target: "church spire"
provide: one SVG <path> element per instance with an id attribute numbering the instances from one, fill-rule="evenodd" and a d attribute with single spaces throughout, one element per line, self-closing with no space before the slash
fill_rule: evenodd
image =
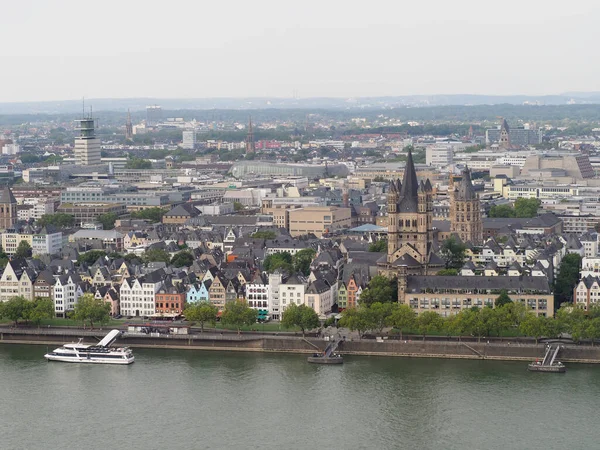
<path id="1" fill-rule="evenodd" d="M 462 174 L 462 178 L 458 187 L 457 200 L 472 200 L 476 198 L 476 194 L 472 183 L 471 176 L 471 171 L 466 167 Z"/>
<path id="2" fill-rule="evenodd" d="M 252 118 L 253 117 L 249 116 L 248 133 L 247 132 L 246 145 L 246 152 L 247 154 L 256 152 L 255 151 L 254 135 L 253 131 Z"/>
<path id="3" fill-rule="evenodd" d="M 407 160 L 405 168 L 404 176 L 402 180 L 402 185 L 400 195 L 403 196 L 411 196 L 415 197 L 418 193 L 418 183 L 416 173 L 412 156 L 412 152 L 409 148 Z"/>

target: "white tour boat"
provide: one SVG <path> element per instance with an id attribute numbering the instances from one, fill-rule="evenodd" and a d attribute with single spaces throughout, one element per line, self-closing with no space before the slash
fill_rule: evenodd
<path id="1" fill-rule="evenodd" d="M 133 363 L 135 359 L 131 351 L 128 347 L 114 348 L 109 347 L 121 334 L 121 330 L 112 330 L 96 345 L 83 344 L 81 339 L 76 343 L 66 344 L 44 355 L 45 358 L 50 361 L 57 361 L 79 363 L 110 364 L 129 364 Z"/>

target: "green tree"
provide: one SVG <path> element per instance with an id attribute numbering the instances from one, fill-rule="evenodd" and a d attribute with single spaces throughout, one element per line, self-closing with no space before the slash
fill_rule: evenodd
<path id="1" fill-rule="evenodd" d="M 379 302 L 375 302 L 368 307 L 368 312 L 370 316 L 370 321 L 373 326 L 372 330 L 377 332 L 378 334 L 382 333 L 384 327 L 391 325 L 391 317 L 394 312 L 398 307 L 398 303 L 388 303 L 390 302 L 383 303 Z"/>
<path id="2" fill-rule="evenodd" d="M 409 305 L 405 304 L 401 304 L 396 308 L 394 309 L 391 315 L 389 320 L 389 324 L 400 331 L 400 339 L 402 339 L 403 333 L 405 329 L 409 330 L 415 327 L 417 316 L 415 312 Z"/>
<path id="3" fill-rule="evenodd" d="M 345 309 L 342 313 L 342 317 L 338 323 L 340 327 L 347 328 L 353 331 L 358 331 L 360 340 L 366 331 L 373 328 L 373 324 L 367 307 L 361 306 L 359 307 Z"/>
<path id="4" fill-rule="evenodd" d="M 457 335 L 460 342 L 463 336 L 468 336 L 473 334 L 473 328 L 477 312 L 471 309 L 465 309 L 456 314 L 449 317 L 445 323 L 445 328 L 449 334 Z"/>
<path id="5" fill-rule="evenodd" d="M 362 305 L 367 307 L 376 302 L 386 303 L 387 302 L 397 302 L 397 279 L 390 279 L 382 275 L 377 275 L 371 279 L 366 289 L 361 293 L 359 302 Z"/>
<path id="6" fill-rule="evenodd" d="M 255 239 L 266 239 L 271 240 L 276 238 L 277 236 L 275 232 L 270 230 L 268 231 L 258 231 L 252 234 L 251 237 Z"/>
<path id="7" fill-rule="evenodd" d="M 164 262 L 168 264 L 171 260 L 170 254 L 164 250 L 158 248 L 154 248 L 146 251 L 143 256 L 144 263 L 155 262 Z"/>
<path id="8" fill-rule="evenodd" d="M 15 252 L 14 257 L 17 259 L 23 259 L 30 258 L 32 255 L 32 249 L 30 245 L 27 241 L 23 240 L 21 240 Z"/>
<path id="9" fill-rule="evenodd" d="M 52 299 L 47 298 L 36 297 L 28 309 L 27 314 L 26 320 L 38 326 L 38 327 L 44 319 L 52 319 L 54 316 L 54 305 Z"/>
<path id="10" fill-rule="evenodd" d="M 194 257 L 190 252 L 186 251 L 182 251 L 175 254 L 171 259 L 170 264 L 177 268 L 184 267 L 188 267 L 192 265 L 194 261 Z"/>
<path id="11" fill-rule="evenodd" d="M 234 209 L 236 212 L 244 209 L 244 205 L 242 203 L 235 201 L 233 203 Z"/>
<path id="12" fill-rule="evenodd" d="M 495 320 L 496 316 L 494 309 L 490 307 L 478 308 L 476 307 L 471 309 L 475 312 L 472 323 L 472 332 L 478 339 L 480 343 L 481 337 L 489 336 L 493 330 L 497 328 Z"/>
<path id="13" fill-rule="evenodd" d="M 596 340 L 600 338 L 600 317 L 595 317 L 588 320 L 587 325 L 585 331 L 586 337 L 592 340 L 591 341 L 592 346 L 594 346 Z"/>
<path id="14" fill-rule="evenodd" d="M 456 269 L 443 269 L 439 271 L 438 271 L 436 275 L 439 276 L 457 276 L 458 274 L 458 270 Z"/>
<path id="15" fill-rule="evenodd" d="M 263 268 L 266 272 L 271 273 L 275 272 L 275 270 L 280 269 L 291 273 L 293 270 L 293 263 L 292 255 L 288 252 L 282 252 L 269 255 L 265 258 L 263 264 Z"/>
<path id="16" fill-rule="evenodd" d="M 245 301 L 241 300 L 237 300 L 235 301 L 226 303 L 221 319 L 223 324 L 237 327 L 238 335 L 241 331 L 241 327 L 245 325 L 250 326 L 257 322 L 257 311 L 249 307 Z"/>
<path id="17" fill-rule="evenodd" d="M 490 208 L 489 216 L 493 218 L 513 218 L 517 216 L 512 206 L 505 204 L 501 205 L 495 205 Z"/>
<path id="18" fill-rule="evenodd" d="M 529 199 L 523 198 L 519 198 L 515 201 L 514 208 L 515 216 L 519 218 L 532 218 L 537 216 L 539 208 L 541 204 L 541 200 L 534 198 Z"/>
<path id="19" fill-rule="evenodd" d="M 128 160 L 125 167 L 127 169 L 151 169 L 152 165 L 150 161 L 140 158 L 133 157 Z"/>
<path id="20" fill-rule="evenodd" d="M 440 315 L 433 311 L 426 311 L 417 316 L 416 325 L 419 332 L 422 336 L 424 342 L 426 334 L 430 334 L 441 330 L 443 326 L 443 320 Z"/>
<path id="21" fill-rule="evenodd" d="M 464 264 L 466 256 L 466 245 L 453 235 L 442 243 L 440 254 L 445 261 L 445 269 L 455 269 L 460 270 Z"/>
<path id="22" fill-rule="evenodd" d="M 41 217 L 37 222 L 38 225 L 43 227 L 44 226 L 51 225 L 60 228 L 65 228 L 73 226 L 74 222 L 74 216 L 69 214 L 61 213 L 55 213 L 53 214 L 46 214 Z"/>
<path id="23" fill-rule="evenodd" d="M 562 260 L 559 267 L 559 273 L 554 284 L 555 300 L 555 304 L 558 308 L 562 303 L 572 303 L 573 290 L 579 280 L 579 276 L 581 265 L 581 256 L 574 253 L 569 253 Z"/>
<path id="24" fill-rule="evenodd" d="M 74 311 L 71 313 L 70 318 L 77 321 L 82 321 L 84 328 L 87 321 L 88 322 L 93 330 L 94 323 L 103 325 L 109 322 L 110 317 L 111 305 L 102 299 L 96 299 L 93 294 L 87 293 L 80 297 L 75 305 Z"/>
<path id="25" fill-rule="evenodd" d="M 203 332 L 205 323 L 215 324 L 217 319 L 218 313 L 218 308 L 208 302 L 201 302 L 194 304 L 190 305 L 184 310 L 183 314 L 188 321 L 194 322 L 198 322 L 201 328 L 201 332 Z"/>
<path id="26" fill-rule="evenodd" d="M 307 276 L 310 274 L 310 266 L 312 262 L 316 255 L 316 251 L 311 248 L 306 248 L 297 252 L 292 258 L 293 267 L 295 272 L 299 272 Z"/>
<path id="27" fill-rule="evenodd" d="M 506 290 L 502 289 L 504 290 L 501 290 L 500 295 L 496 298 L 495 303 L 495 307 L 500 307 L 510 303 L 512 303 L 512 301 L 508 294 Z"/>
<path id="28" fill-rule="evenodd" d="M 0 267 L 1 269 L 5 268 L 8 262 L 9 258 L 2 248 L 1 244 L 0 246 Z"/>
<path id="29" fill-rule="evenodd" d="M 106 252 L 105 252 L 101 250 L 92 250 L 85 253 L 79 255 L 77 260 L 78 264 L 82 264 L 84 263 L 88 265 L 92 265 L 93 264 L 100 258 L 102 258 L 106 256 Z"/>
<path id="30" fill-rule="evenodd" d="M 301 329 L 303 338 L 305 335 L 305 331 L 317 328 L 320 324 L 318 315 L 313 309 L 308 306 L 303 304 L 299 306 L 292 302 L 286 309 L 283 314 L 281 324 L 286 328 L 298 327 Z"/>
<path id="31" fill-rule="evenodd" d="M 537 345 L 540 337 L 548 335 L 548 322 L 546 318 L 542 316 L 538 316 L 533 313 L 527 313 L 524 319 L 521 323 L 519 329 L 521 333 L 527 336 L 534 337 Z"/>
<path id="32" fill-rule="evenodd" d="M 378 252 L 383 253 L 387 252 L 388 242 L 388 241 L 384 239 L 380 239 L 370 244 L 368 250 L 370 252 Z"/>
<path id="33" fill-rule="evenodd" d="M 154 208 L 149 208 L 134 212 L 131 213 L 131 218 L 136 219 L 148 220 L 153 223 L 157 223 L 162 221 L 162 218 L 165 212 L 162 208 L 156 207 L 152 207 Z"/>
<path id="34" fill-rule="evenodd" d="M 10 299 L 6 302 L 2 304 L 2 316 L 14 322 L 15 326 L 17 326 L 19 320 L 26 318 L 30 306 L 30 302 L 21 296 L 17 296 Z"/>
<path id="35" fill-rule="evenodd" d="M 572 339 L 577 342 L 581 339 L 585 337 L 586 325 L 586 316 L 585 311 L 581 308 L 566 304 L 565 304 L 556 313 L 555 318 L 559 332 L 567 333 L 571 335 Z"/>
<path id="36" fill-rule="evenodd" d="M 97 221 L 102 224 L 104 230 L 109 230 L 114 229 L 115 223 L 118 218 L 118 216 L 114 213 L 110 212 L 108 213 L 102 214 L 97 217 Z"/>

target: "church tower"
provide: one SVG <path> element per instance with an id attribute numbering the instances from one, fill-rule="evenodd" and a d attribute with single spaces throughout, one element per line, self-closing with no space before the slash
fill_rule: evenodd
<path id="1" fill-rule="evenodd" d="M 131 119 L 130 111 L 128 109 L 127 118 L 125 129 L 125 139 L 130 141 L 133 140 L 133 127 Z"/>
<path id="2" fill-rule="evenodd" d="M 500 148 L 506 149 L 510 148 L 511 145 L 510 140 L 510 130 L 507 122 L 506 119 L 503 119 L 500 130 L 500 134 L 499 143 Z"/>
<path id="3" fill-rule="evenodd" d="M 475 191 L 472 183 L 470 170 L 467 168 L 463 171 L 461 181 L 455 185 L 450 197 L 450 209 L 451 233 L 456 234 L 464 242 L 470 242 L 475 245 L 481 245 L 483 242 L 483 235 L 480 200 Z"/>
<path id="4" fill-rule="evenodd" d="M 388 267 L 396 267 L 400 265 L 409 266 L 412 273 L 426 273 L 433 249 L 433 226 L 432 222 L 433 210 L 433 189 L 429 180 L 418 182 L 411 151 L 409 151 L 403 179 L 391 182 L 388 197 L 388 214 L 389 218 L 388 233 L 388 248 L 387 263 Z"/>
<path id="5" fill-rule="evenodd" d="M 252 122 L 252 118 L 250 116 L 249 120 L 248 131 L 246 139 L 246 154 L 250 154 L 255 153 L 255 146 L 253 128 Z"/>
<path id="6" fill-rule="evenodd" d="M 13 228 L 17 220 L 17 202 L 11 190 L 7 185 L 0 192 L 0 229 L 4 230 L 8 229 Z"/>

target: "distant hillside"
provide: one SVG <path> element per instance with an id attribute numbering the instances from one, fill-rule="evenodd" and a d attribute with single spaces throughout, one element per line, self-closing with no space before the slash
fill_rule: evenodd
<path id="1" fill-rule="evenodd" d="M 491 105 L 509 104 L 514 105 L 539 105 L 600 104 L 600 92 L 574 92 L 557 95 L 539 96 L 515 95 L 511 96 L 473 95 L 466 94 L 456 95 L 427 95 L 343 98 L 308 98 L 304 99 L 282 98 L 223 98 L 177 99 L 140 98 L 122 99 L 86 99 L 86 105 L 91 105 L 95 111 L 142 111 L 148 105 L 160 105 L 166 110 L 202 110 L 219 109 L 224 110 L 279 109 L 324 109 L 345 110 L 384 109 L 406 107 Z M 68 100 L 66 101 L 0 103 L 0 114 L 71 114 L 80 112 L 82 108 L 81 100 Z"/>

